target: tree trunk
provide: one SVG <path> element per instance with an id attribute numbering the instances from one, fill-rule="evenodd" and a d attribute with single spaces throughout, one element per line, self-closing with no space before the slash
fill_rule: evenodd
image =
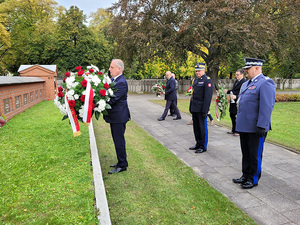
<path id="1" fill-rule="evenodd" d="M 212 79 L 213 85 L 215 90 L 218 90 L 219 89 L 218 82 L 219 63 L 220 62 L 213 61 L 215 60 L 211 60 L 205 63 L 207 63 L 207 76 L 208 76 Z"/>

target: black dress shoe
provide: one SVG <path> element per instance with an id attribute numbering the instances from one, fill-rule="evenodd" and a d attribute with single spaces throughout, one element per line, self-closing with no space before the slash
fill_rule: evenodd
<path id="1" fill-rule="evenodd" d="M 177 117 L 172 120 L 181 120 L 181 117 Z"/>
<path id="2" fill-rule="evenodd" d="M 127 169 L 126 167 L 116 167 L 116 168 L 108 172 L 108 174 L 112 174 L 117 173 L 124 171 L 128 170 Z"/>
<path id="3" fill-rule="evenodd" d="M 207 151 L 203 149 L 199 149 L 194 152 L 196 153 L 203 153 Z"/>
<path id="4" fill-rule="evenodd" d="M 253 184 L 252 182 L 248 181 L 247 181 L 243 183 L 242 182 L 241 187 L 245 189 L 250 189 L 258 185 L 259 184 Z"/>
<path id="5" fill-rule="evenodd" d="M 246 178 L 242 176 L 243 177 L 241 177 L 237 179 L 233 179 L 231 180 L 235 183 L 239 183 L 242 184 L 246 182 L 247 180 L 247 178 Z"/>
<path id="6" fill-rule="evenodd" d="M 190 149 L 188 150 L 198 150 L 200 147 L 196 145 L 188 148 Z"/>
<path id="7" fill-rule="evenodd" d="M 117 167 L 117 164 L 113 164 L 111 165 L 109 166 L 111 167 Z"/>
<path id="8" fill-rule="evenodd" d="M 156 120 L 161 121 L 165 120 L 163 119 L 165 118 L 159 118 Z"/>

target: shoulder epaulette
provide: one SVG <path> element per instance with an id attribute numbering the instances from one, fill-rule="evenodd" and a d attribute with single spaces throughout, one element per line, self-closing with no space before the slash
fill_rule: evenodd
<path id="1" fill-rule="evenodd" d="M 208 77 L 207 75 L 207 79 L 210 79 L 209 75 Z"/>

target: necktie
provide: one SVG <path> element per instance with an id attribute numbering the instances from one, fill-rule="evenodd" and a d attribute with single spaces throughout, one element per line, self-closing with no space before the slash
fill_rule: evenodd
<path id="1" fill-rule="evenodd" d="M 248 86 L 247 84 L 248 87 L 252 81 L 251 78 L 248 82 Z"/>

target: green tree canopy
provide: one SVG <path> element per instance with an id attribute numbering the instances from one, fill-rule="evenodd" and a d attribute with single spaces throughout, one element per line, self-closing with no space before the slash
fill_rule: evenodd
<path id="1" fill-rule="evenodd" d="M 140 62 L 144 62 L 147 58 L 155 53 L 161 56 L 167 51 L 173 51 L 178 58 L 183 58 L 188 50 L 197 55 L 202 57 L 206 63 L 208 68 L 207 74 L 213 78 L 214 84 L 216 82 L 221 61 L 227 59 L 227 54 L 231 52 L 242 52 L 249 56 L 261 56 L 270 49 L 272 43 L 276 32 L 276 27 L 268 12 L 269 6 L 269 1 L 249 1 L 245 0 L 235 1 L 221 0 L 195 1 L 183 0 L 169 0 L 161 1 L 157 0 L 139 1 L 120 0 L 113 8 L 115 15 L 111 28 L 111 34 L 115 37 L 118 44 L 118 49 L 121 55 L 129 62 L 134 54 L 138 54 Z M 208 51 L 203 51 L 204 46 Z"/>

